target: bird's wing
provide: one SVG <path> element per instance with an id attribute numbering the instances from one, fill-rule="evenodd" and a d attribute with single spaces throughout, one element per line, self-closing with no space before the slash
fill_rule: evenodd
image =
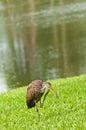
<path id="1" fill-rule="evenodd" d="M 28 86 L 27 91 L 27 98 L 30 100 L 34 98 L 35 91 L 31 82 Z"/>
<path id="2" fill-rule="evenodd" d="M 33 89 L 30 87 L 28 87 L 27 96 L 26 95 L 27 102 L 26 100 L 28 108 L 34 107 L 35 105 L 34 101 L 35 97 L 35 94 L 34 89 Z"/>

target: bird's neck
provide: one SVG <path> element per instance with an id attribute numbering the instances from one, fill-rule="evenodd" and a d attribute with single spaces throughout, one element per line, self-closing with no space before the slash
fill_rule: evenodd
<path id="1" fill-rule="evenodd" d="M 46 88 L 45 89 L 42 85 L 41 92 L 44 93 Z"/>

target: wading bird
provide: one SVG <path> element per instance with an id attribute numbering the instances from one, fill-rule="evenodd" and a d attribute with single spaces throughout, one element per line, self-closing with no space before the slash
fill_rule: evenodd
<path id="1" fill-rule="evenodd" d="M 35 80 L 31 82 L 28 86 L 27 90 L 26 99 L 27 107 L 29 108 L 36 107 L 36 110 L 38 114 L 40 120 L 39 110 L 38 112 L 37 104 L 36 104 L 39 100 L 40 102 L 40 107 L 43 107 L 44 103 L 45 100 L 47 95 L 49 92 L 50 91 L 57 97 L 58 97 L 57 94 L 52 87 L 50 82 L 42 82 L 42 80 Z M 43 95 L 44 94 L 44 99 L 43 97 L 43 101 L 41 103 L 41 98 Z M 45 89 L 47 89 L 47 92 L 45 94 L 43 93 L 45 92 Z"/>

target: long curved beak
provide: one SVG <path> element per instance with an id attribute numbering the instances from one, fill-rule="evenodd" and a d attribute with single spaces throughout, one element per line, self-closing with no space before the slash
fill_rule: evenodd
<path id="1" fill-rule="evenodd" d="M 57 94 L 53 88 L 52 86 L 48 89 L 53 93 L 53 95 L 57 97 L 55 98 L 59 98 Z"/>

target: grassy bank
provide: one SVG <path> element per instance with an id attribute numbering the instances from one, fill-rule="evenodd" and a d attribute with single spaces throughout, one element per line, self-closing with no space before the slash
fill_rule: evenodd
<path id="1" fill-rule="evenodd" d="M 26 104 L 25 97 L 26 99 L 26 87 L 19 88 L 2 94 L 0 94 L 0 130 L 85 130 L 86 128 L 86 85 L 86 75 L 81 76 L 77 77 L 62 79 L 54 80 L 50 81 L 57 92 L 59 96 L 59 99 L 56 99 L 50 92 L 45 102 L 44 107 L 45 108 L 39 108 L 41 116 L 41 120 L 39 121 L 38 122 L 38 117 L 36 112 L 34 108 L 28 110 Z"/>

